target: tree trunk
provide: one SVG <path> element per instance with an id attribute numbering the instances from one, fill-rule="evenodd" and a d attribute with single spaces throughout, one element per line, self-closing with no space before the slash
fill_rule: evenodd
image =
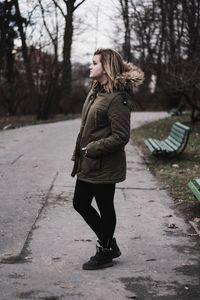
<path id="1" fill-rule="evenodd" d="M 63 57 L 62 69 L 61 90 L 61 99 L 60 103 L 61 109 L 64 113 L 68 113 L 71 111 L 71 107 L 72 103 L 71 104 L 72 84 L 72 76 L 71 55 L 71 49 L 73 33 L 73 13 L 74 9 L 72 5 L 70 5 L 72 4 L 67 2 L 67 14 L 65 18 L 65 29 L 64 36 Z"/>
<path id="2" fill-rule="evenodd" d="M 22 53 L 24 64 L 26 75 L 27 85 L 28 83 L 29 95 L 30 98 L 29 107 L 31 111 L 33 107 L 35 102 L 36 94 L 33 77 L 32 75 L 31 64 L 30 59 L 28 53 L 28 48 L 26 42 L 26 36 L 24 30 L 23 25 L 25 21 L 21 14 L 19 6 L 18 0 L 14 0 L 14 4 L 16 11 L 16 24 L 17 24 L 21 40 L 22 46 Z"/>
<path id="3" fill-rule="evenodd" d="M 129 7 L 129 0 L 120 0 L 120 4 L 121 6 L 123 19 L 125 30 L 124 36 L 123 51 L 123 56 L 127 61 L 131 61 L 132 60 L 131 45 L 131 31 L 130 24 Z"/>
<path id="4" fill-rule="evenodd" d="M 12 3 L 5 1 L 2 3 L 0 3 L 0 72 L 3 68 L 3 76 L 6 78 L 9 83 L 13 82 L 14 78 L 14 72 L 13 74 L 14 64 L 13 50 L 14 46 L 14 39 L 16 35 L 13 24 L 11 27 L 12 17 Z"/>

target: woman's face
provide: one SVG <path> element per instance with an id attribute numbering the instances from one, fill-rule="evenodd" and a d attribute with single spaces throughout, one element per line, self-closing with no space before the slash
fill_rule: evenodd
<path id="1" fill-rule="evenodd" d="M 102 64 L 100 60 L 101 60 L 101 55 L 94 55 L 93 58 L 92 62 L 89 68 L 90 69 L 90 73 L 89 77 L 98 81 L 101 83 L 102 83 L 106 80 L 106 76 L 102 66 Z"/>

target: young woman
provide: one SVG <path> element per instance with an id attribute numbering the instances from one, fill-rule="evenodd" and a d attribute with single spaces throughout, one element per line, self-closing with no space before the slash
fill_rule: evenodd
<path id="1" fill-rule="evenodd" d="M 90 66 L 90 77 L 92 80 L 92 87 L 85 101 L 82 112 L 82 121 L 73 156 L 74 164 L 72 176 L 77 174 L 77 178 L 73 201 L 73 205 L 76 211 L 78 211 L 97 236 L 98 242 L 96 254 L 89 259 L 89 261 L 83 264 L 83 269 L 87 270 L 91 270 L 109 267 L 113 265 L 112 259 L 120 256 L 121 252 L 113 236 L 116 224 L 116 217 L 114 203 L 115 184 L 124 180 L 126 176 L 126 160 L 124 148 L 129 141 L 130 133 L 130 113 L 129 96 L 133 88 L 141 84 L 144 76 L 142 71 L 130 63 L 126 63 L 122 58 L 119 53 L 111 49 L 98 49 L 94 54 L 92 62 Z M 93 198 L 95 198 L 99 212 L 91 205 Z"/>

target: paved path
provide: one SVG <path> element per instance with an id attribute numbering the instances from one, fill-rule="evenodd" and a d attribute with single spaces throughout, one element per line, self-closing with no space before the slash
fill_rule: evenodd
<path id="1" fill-rule="evenodd" d="M 173 201 L 148 170 L 134 145 L 128 144 L 127 149 L 128 172 L 126 182 L 117 185 L 115 202 L 118 217 L 117 221 L 116 236 L 123 254 L 121 258 L 117 260 L 112 268 L 96 271 L 82 271 L 81 266 L 90 256 L 94 254 L 95 236 L 80 217 L 72 208 L 71 203 L 74 185 L 74 179 L 69 176 L 72 165 L 70 158 L 80 124 L 80 119 L 71 121 L 26 127 L 10 131 L 0 132 L 0 174 L 1 178 L 0 213 L 0 252 L 4 263 L 0 264 L 0 300 L 25 299 L 54 299 L 121 300 L 131 298 L 146 300 L 195 300 L 200 299 L 199 283 L 199 238 L 193 235 L 193 230 L 183 219 L 174 208 Z M 167 114 L 155 113 L 133 113 L 132 128 Z M 175 224 L 175 228 L 170 228 L 171 224 Z"/>

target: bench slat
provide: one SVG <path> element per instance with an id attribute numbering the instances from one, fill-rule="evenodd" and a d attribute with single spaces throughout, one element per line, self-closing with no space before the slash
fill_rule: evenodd
<path id="1" fill-rule="evenodd" d="M 172 147 L 165 142 L 167 141 L 161 141 L 161 143 L 164 149 L 168 152 L 170 152 L 174 150 L 173 147 Z"/>
<path id="2" fill-rule="evenodd" d="M 184 134 L 187 130 L 180 127 L 175 124 L 173 125 L 172 126 L 172 130 L 174 130 L 180 133 L 180 134 Z"/>
<path id="3" fill-rule="evenodd" d="M 150 142 L 152 146 L 158 150 L 160 150 L 160 148 L 156 141 L 156 139 L 149 138 L 149 142 Z"/>
<path id="4" fill-rule="evenodd" d="M 157 149 L 153 146 L 152 145 L 149 141 L 149 139 L 145 139 L 144 142 L 151 152 L 154 153 L 156 150 Z"/>
<path id="5" fill-rule="evenodd" d="M 170 142 L 171 142 L 178 147 L 182 146 L 181 145 L 181 142 L 178 141 L 174 138 L 170 136 L 167 138 Z"/>
<path id="6" fill-rule="evenodd" d="M 200 201 L 200 184 L 199 186 L 200 182 L 200 179 L 193 179 L 195 180 L 191 180 L 188 184 L 188 186 L 192 192 L 196 199 Z"/>
<path id="7" fill-rule="evenodd" d="M 190 131 L 190 127 L 187 126 L 179 122 L 175 122 L 172 126 L 172 128 L 174 128 L 179 131 L 182 132 Z"/>
<path id="8" fill-rule="evenodd" d="M 165 141 L 170 147 L 171 145 L 171 147 L 175 152 L 178 148 L 177 145 L 176 145 L 169 140 L 168 141 L 168 137 Z"/>
<path id="9" fill-rule="evenodd" d="M 187 126 L 177 121 L 177 122 L 174 124 L 180 128 L 184 129 L 186 131 L 190 131 L 190 127 Z"/>
<path id="10" fill-rule="evenodd" d="M 164 152 L 162 151 L 164 151 L 168 152 L 173 150 L 174 149 L 170 147 L 163 141 L 155 139 L 153 139 L 154 145 L 157 147 L 158 151 Z"/>
<path id="11" fill-rule="evenodd" d="M 169 135 L 182 139 L 183 139 L 186 133 L 187 132 L 181 133 L 180 132 L 173 129 L 173 131 L 172 129 Z"/>

